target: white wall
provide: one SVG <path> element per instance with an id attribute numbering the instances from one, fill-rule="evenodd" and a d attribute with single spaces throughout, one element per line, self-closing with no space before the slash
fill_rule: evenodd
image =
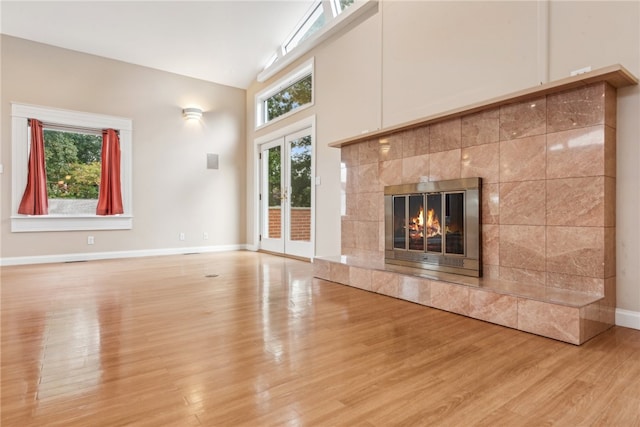
<path id="1" fill-rule="evenodd" d="M 2 35 L 2 160 L 5 169 L 2 175 L 2 259 L 98 252 L 138 251 L 241 245 L 245 243 L 245 122 L 245 90 L 238 89 Z M 10 232 L 11 200 L 11 154 L 10 105 L 12 101 L 43 106 L 125 117 L 133 120 L 133 229 L 116 231 L 17 233 Z M 205 112 L 201 123 L 187 123 L 181 115 L 181 108 L 198 104 Z M 206 170 L 206 153 L 219 153 L 219 170 Z M 87 235 L 95 235 L 95 245 L 87 246 Z M 185 242 L 177 239 L 180 232 L 187 234 Z M 209 240 L 203 240 L 203 232 L 208 232 Z"/>
<path id="2" fill-rule="evenodd" d="M 551 81 L 567 77 L 571 71 L 589 65 L 594 68 L 620 63 L 640 77 L 640 2 L 542 1 L 478 1 L 462 2 L 428 1 L 422 2 L 387 0 L 381 2 L 378 13 L 346 34 L 331 39 L 302 58 L 316 57 L 316 105 L 300 115 L 317 114 L 318 135 L 317 168 L 323 182 L 317 192 L 317 255 L 336 255 L 340 247 L 339 214 L 339 153 L 326 145 L 336 140 L 360 135 L 362 131 L 391 126 L 535 86 L 548 74 Z M 618 308 L 640 313 L 640 228 L 635 225 L 640 202 L 637 188 L 640 139 L 640 94 L 637 86 L 620 90 L 618 106 L 617 253 Z M 284 74 L 286 70 L 264 84 L 254 83 L 247 92 L 247 115 L 253 114 L 254 94 Z M 248 226 L 256 213 L 252 200 L 248 199 Z M 257 134 L 249 124 L 247 131 L 249 146 Z M 248 165 L 254 161 L 249 152 Z"/>

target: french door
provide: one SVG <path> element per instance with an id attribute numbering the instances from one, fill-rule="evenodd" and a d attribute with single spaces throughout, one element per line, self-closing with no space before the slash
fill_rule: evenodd
<path id="1" fill-rule="evenodd" d="M 260 169 L 260 246 L 263 250 L 306 258 L 313 258 L 314 187 L 312 182 L 313 172 L 313 152 L 311 128 L 307 128 L 259 145 Z"/>

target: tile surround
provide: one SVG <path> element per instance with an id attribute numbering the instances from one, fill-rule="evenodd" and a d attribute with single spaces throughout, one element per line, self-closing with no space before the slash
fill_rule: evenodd
<path id="1" fill-rule="evenodd" d="M 545 173 L 547 160 L 546 135 L 539 135 L 535 136 L 500 142 L 499 173 L 499 182 L 527 181 L 545 179 Z"/>
<path id="2" fill-rule="evenodd" d="M 430 149 L 430 153 L 442 152 L 461 148 L 461 121 L 458 117 L 457 119 L 449 120 L 434 124 L 429 127 Z"/>
<path id="3" fill-rule="evenodd" d="M 541 135 L 546 133 L 546 118 L 547 114 L 546 105 L 546 98 L 539 98 L 528 101 L 505 105 L 500 108 L 500 141 L 511 140 L 536 135 Z"/>
<path id="4" fill-rule="evenodd" d="M 525 298 L 458 286 L 436 280 L 416 279 L 373 272 L 370 282 L 372 291 L 574 343 L 580 343 L 612 324 L 615 305 L 615 152 L 616 90 L 605 81 L 500 106 L 394 133 L 381 144 L 377 138 L 341 147 L 347 210 L 342 219 L 342 253 L 384 259 L 383 212 L 375 203 L 382 203 L 383 186 L 390 185 L 478 176 L 483 177 L 482 208 L 484 279 L 515 282 L 520 288 L 545 296 L 533 302 Z M 554 304 L 544 300 L 555 291 L 581 293 L 600 300 L 581 307 Z M 354 286 L 367 290 L 365 272 L 353 272 Z M 348 273 L 337 269 L 329 275 L 348 285 Z M 318 277 L 327 278 L 326 266 L 320 265 Z"/>
<path id="5" fill-rule="evenodd" d="M 479 176 L 483 177 L 483 184 L 495 183 L 499 182 L 499 166 L 495 159 L 499 158 L 500 147 L 498 143 L 488 143 L 488 144 L 463 148 L 461 152 L 461 178 L 477 177 Z"/>
<path id="6" fill-rule="evenodd" d="M 465 116 L 461 120 L 461 145 L 463 148 L 491 143 L 500 141 L 500 109 L 496 108 Z"/>

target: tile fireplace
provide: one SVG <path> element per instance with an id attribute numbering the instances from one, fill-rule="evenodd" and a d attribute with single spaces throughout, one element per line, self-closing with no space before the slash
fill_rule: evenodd
<path id="1" fill-rule="evenodd" d="M 618 64 L 595 71 L 538 86 L 387 129 L 330 144 L 341 149 L 344 207 L 341 222 L 341 254 L 314 259 L 314 273 L 316 277 L 575 344 L 584 342 L 615 324 L 616 294 L 616 252 L 615 237 L 617 88 L 637 84 L 639 80 Z M 469 202 L 469 191 L 445 183 L 468 180 L 477 178 L 478 202 Z M 478 224 L 474 226 L 467 212 L 477 203 Z M 477 271 L 454 270 L 478 262 Z M 467 233 L 477 226 L 478 237 Z"/>

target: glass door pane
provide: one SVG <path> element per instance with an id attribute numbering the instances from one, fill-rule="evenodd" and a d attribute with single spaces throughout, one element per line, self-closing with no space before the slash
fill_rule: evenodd
<path id="1" fill-rule="evenodd" d="M 285 225 L 284 211 L 284 176 L 283 167 L 284 139 L 280 138 L 260 146 L 261 163 L 260 182 L 260 245 L 261 249 L 272 252 L 284 253 L 284 229 Z"/>
<path id="2" fill-rule="evenodd" d="M 281 146 L 276 146 L 264 151 L 267 161 L 266 170 L 268 202 L 268 214 L 267 212 L 268 223 L 266 229 L 266 237 L 271 238 L 282 238 L 282 195 L 281 166 Z"/>
<path id="3" fill-rule="evenodd" d="M 289 141 L 289 157 L 290 161 L 289 174 L 289 185 L 290 191 L 288 196 L 290 212 L 289 233 L 289 239 L 292 241 L 305 241 L 307 242 L 311 240 L 311 193 L 312 187 L 311 164 L 311 135 Z"/>
<path id="4" fill-rule="evenodd" d="M 427 239 L 427 252 L 435 252 L 442 253 L 442 223 L 441 218 L 442 210 L 441 193 L 427 194 L 427 212 L 425 220 L 425 231 Z"/>
<path id="5" fill-rule="evenodd" d="M 424 251 L 424 197 L 421 195 L 413 195 L 409 196 L 409 222 L 408 226 L 409 232 L 409 250 L 413 250 Z"/>
<path id="6" fill-rule="evenodd" d="M 406 226 L 407 222 L 406 215 L 406 196 L 394 196 L 393 201 L 393 226 L 394 234 L 393 247 L 397 249 L 407 249 L 406 238 Z"/>
<path id="7" fill-rule="evenodd" d="M 446 246 L 446 254 L 452 254 L 463 255 L 465 246 L 464 237 L 464 193 L 460 192 L 461 193 L 446 193 L 445 198 L 446 238 L 445 236 Z"/>

